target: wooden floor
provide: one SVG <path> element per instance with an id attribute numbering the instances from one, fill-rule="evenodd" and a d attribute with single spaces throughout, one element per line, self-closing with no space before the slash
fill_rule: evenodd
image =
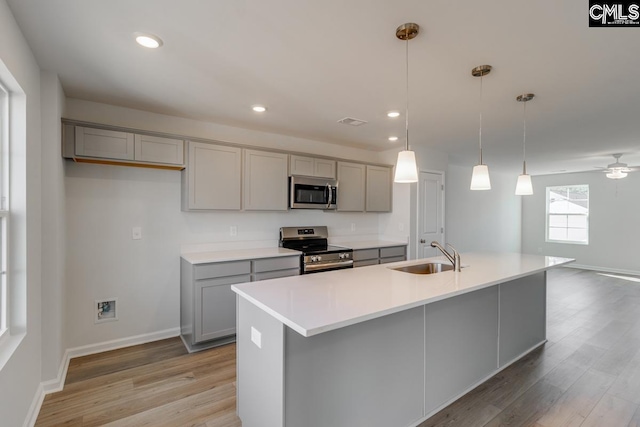
<path id="1" fill-rule="evenodd" d="M 420 427 L 444 426 L 457 427 L 530 426 L 535 427 L 640 427 L 640 279 L 629 280 L 601 275 L 595 272 L 562 268 L 549 271 L 547 344 L 498 374 L 425 422 Z M 64 391 L 46 396 L 36 426 L 163 426 L 238 427 L 242 425 L 235 415 L 235 344 L 189 355 L 178 338 L 71 360 Z"/>
<path id="2" fill-rule="evenodd" d="M 240 427 L 241 423 L 235 414 L 236 402 L 236 379 L 235 344 L 193 354 L 188 354 L 179 337 L 143 345 L 72 359 L 69 368 L 63 391 L 46 395 L 35 426 L 159 426 Z"/>

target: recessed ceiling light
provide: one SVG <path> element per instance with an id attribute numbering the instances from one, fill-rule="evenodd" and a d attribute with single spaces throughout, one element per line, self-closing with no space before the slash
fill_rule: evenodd
<path id="1" fill-rule="evenodd" d="M 387 113 L 387 116 L 391 118 L 395 118 L 400 116 L 400 113 L 396 111 L 391 111 Z"/>
<path id="2" fill-rule="evenodd" d="M 154 49 L 159 47 L 163 44 L 162 40 L 158 37 L 154 35 L 145 33 L 135 33 L 135 39 L 137 43 L 144 47 Z"/>
<path id="3" fill-rule="evenodd" d="M 398 140 L 398 137 L 396 136 L 390 136 L 388 139 L 389 141 L 394 142 Z"/>
<path id="4" fill-rule="evenodd" d="M 264 112 L 268 109 L 267 108 L 261 105 L 255 105 L 251 107 L 254 112 Z"/>

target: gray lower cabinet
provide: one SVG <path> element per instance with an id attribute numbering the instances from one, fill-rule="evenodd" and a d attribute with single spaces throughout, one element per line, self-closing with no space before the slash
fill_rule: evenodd
<path id="1" fill-rule="evenodd" d="M 354 267 L 361 267 L 371 265 L 382 264 L 402 261 L 406 260 L 406 245 L 399 246 L 389 247 L 371 248 L 354 250 L 353 253 Z"/>
<path id="2" fill-rule="evenodd" d="M 198 264 L 192 264 L 181 258 L 181 336 L 187 348 L 191 352 L 229 343 L 235 341 L 236 325 L 236 295 L 231 289 L 231 285 L 235 284 L 299 275 L 300 271 L 300 256 L 292 256 Z"/>

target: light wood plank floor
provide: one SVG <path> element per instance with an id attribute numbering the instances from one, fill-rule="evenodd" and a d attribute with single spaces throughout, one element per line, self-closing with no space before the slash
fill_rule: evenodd
<path id="1" fill-rule="evenodd" d="M 549 272 L 548 301 L 548 343 L 492 378 L 420 425 L 420 427 L 467 427 L 521 426 L 544 427 L 640 427 L 640 282 L 602 275 L 595 272 L 561 268 Z M 64 391 L 46 396 L 36 426 L 163 426 L 238 427 L 242 424 L 235 415 L 235 344 L 188 355 L 179 339 L 175 338 L 71 360 Z"/>

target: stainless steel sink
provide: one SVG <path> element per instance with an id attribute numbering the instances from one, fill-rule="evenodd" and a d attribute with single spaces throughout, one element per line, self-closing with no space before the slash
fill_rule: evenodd
<path id="1" fill-rule="evenodd" d="M 425 263 L 402 267 L 394 268 L 393 269 L 398 271 L 410 273 L 415 274 L 433 274 L 453 270 L 454 268 L 451 264 L 437 263 L 432 263 Z"/>

